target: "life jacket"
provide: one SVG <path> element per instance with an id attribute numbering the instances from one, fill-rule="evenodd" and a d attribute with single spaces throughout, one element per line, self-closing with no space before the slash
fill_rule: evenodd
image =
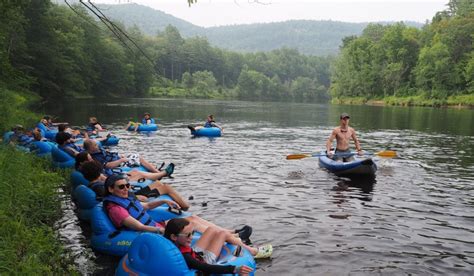
<path id="1" fill-rule="evenodd" d="M 100 161 L 105 161 L 105 163 L 112 162 L 117 160 L 120 159 L 120 158 L 117 152 L 110 152 L 103 149 L 100 149 L 100 151 L 95 153 L 92 153 L 91 156 L 94 160 L 98 159 Z"/>
<path id="2" fill-rule="evenodd" d="M 196 253 L 190 246 L 184 246 L 178 245 L 177 244 L 178 248 L 182 254 L 190 253 L 193 259 L 194 259 L 202 263 L 206 263 L 201 254 Z"/>
<path id="3" fill-rule="evenodd" d="M 214 127 L 213 124 L 214 123 L 216 122 L 213 120 L 212 121 L 208 122 L 210 121 L 206 121 L 206 123 L 204 125 L 205 128 L 209 128 Z"/>
<path id="4" fill-rule="evenodd" d="M 79 153 L 84 151 L 84 149 L 73 143 L 68 143 L 68 144 L 57 146 L 60 148 L 64 150 L 64 149 L 69 148 L 73 149 L 78 152 L 79 152 Z"/>
<path id="5" fill-rule="evenodd" d="M 117 160 L 120 159 L 118 153 L 114 152 L 109 152 L 105 150 L 101 149 L 99 150 L 101 151 L 94 153 L 90 154 L 93 159 L 104 165 L 109 162 L 112 162 Z M 113 170 L 104 166 L 103 171 L 104 169 L 104 173 L 108 176 L 112 175 L 114 173 Z"/>
<path id="6" fill-rule="evenodd" d="M 152 219 L 146 211 L 133 193 L 128 196 L 128 198 L 124 198 L 118 197 L 114 195 L 109 195 L 104 198 L 104 209 L 107 210 L 105 207 L 110 203 L 114 203 L 126 209 L 132 217 L 141 222 L 142 224 L 152 226 L 156 226 L 157 223 Z"/>
<path id="7" fill-rule="evenodd" d="M 89 123 L 86 128 L 87 133 L 88 132 L 91 132 L 95 130 L 95 124 Z"/>
<path id="8" fill-rule="evenodd" d="M 98 125 L 103 126 L 98 122 L 96 123 L 89 123 L 86 128 L 86 131 L 89 133 L 96 131 L 96 125 Z"/>
<path id="9" fill-rule="evenodd" d="M 147 121 L 144 117 L 141 122 L 142 124 L 147 125 L 148 124 Z M 150 123 L 149 124 L 155 124 L 155 120 L 153 118 L 151 118 L 147 120 L 150 120 Z"/>
<path id="10" fill-rule="evenodd" d="M 94 182 L 90 182 L 87 186 L 94 191 L 96 195 L 96 199 L 100 201 L 104 200 L 103 199 L 103 192 L 105 191 L 105 187 L 104 182 L 100 181 L 96 181 Z"/>
<path id="11" fill-rule="evenodd" d="M 18 144 L 22 146 L 26 146 L 30 144 L 30 143 L 34 141 L 34 138 L 25 134 L 22 134 L 18 135 L 16 139 L 17 139 Z"/>

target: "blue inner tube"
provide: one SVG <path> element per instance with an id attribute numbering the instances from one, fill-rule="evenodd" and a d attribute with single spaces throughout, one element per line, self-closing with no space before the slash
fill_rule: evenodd
<path id="1" fill-rule="evenodd" d="M 85 179 L 81 172 L 77 171 L 71 172 L 71 181 L 73 186 L 72 197 L 74 200 L 78 209 L 78 215 L 80 219 L 86 221 L 90 221 L 93 208 L 101 203 L 101 201 L 97 200 L 96 194 L 93 190 L 88 187 L 89 182 Z M 151 180 L 147 180 L 142 182 L 131 182 L 131 184 L 139 189 L 145 187 L 149 185 L 154 182 Z M 172 200 L 169 196 L 163 195 L 158 198 Z"/>
<path id="2" fill-rule="evenodd" d="M 57 144 L 53 142 L 45 141 L 34 141 L 33 143 L 32 141 L 31 151 L 35 152 L 37 156 L 43 157 L 49 155 L 54 147 L 57 147 Z"/>
<path id="3" fill-rule="evenodd" d="M 336 161 L 329 158 L 325 155 L 325 152 L 321 152 L 321 156 L 319 158 L 319 163 L 320 167 L 324 168 L 331 172 L 335 173 L 337 175 L 374 175 L 377 169 L 377 166 L 371 158 L 363 157 L 359 157 L 355 152 L 353 156 L 355 160 L 348 162 Z"/>
<path id="4" fill-rule="evenodd" d="M 55 129 L 56 130 L 51 130 L 47 128 L 44 124 L 40 122 L 40 123 L 37 124 L 37 128 L 40 130 L 43 137 L 52 141 L 55 141 L 56 135 L 59 132 Z"/>
<path id="5" fill-rule="evenodd" d="M 158 129 L 158 128 L 157 124 L 151 124 L 143 125 L 145 124 L 140 124 L 137 130 L 138 131 L 157 131 Z M 133 125 L 128 128 L 129 131 L 133 131 L 135 130 L 135 126 Z"/>
<path id="6" fill-rule="evenodd" d="M 124 256 L 127 252 L 133 241 L 137 237 L 142 233 L 140 232 L 129 230 L 118 230 L 112 223 L 103 209 L 101 203 L 92 209 L 91 220 L 92 231 L 93 231 L 91 239 L 91 247 L 95 250 L 102 253 L 118 256 Z M 157 222 L 166 220 L 177 217 L 186 217 L 191 215 L 190 213 L 184 212 L 180 215 L 169 212 L 167 207 L 159 207 L 148 211 L 149 215 Z"/>
<path id="7" fill-rule="evenodd" d="M 74 167 L 75 163 L 75 158 L 70 155 L 57 147 L 52 147 L 51 151 L 51 155 L 53 160 L 53 164 L 55 167 L 62 168 L 70 168 Z"/>
<path id="8" fill-rule="evenodd" d="M 139 275 L 194 275 L 195 271 L 189 269 L 181 253 L 176 246 L 172 242 L 160 235 L 149 233 L 144 233 L 136 238 L 133 242 L 127 254 L 122 258 L 117 267 L 116 275 L 129 275 L 135 273 Z M 233 256 L 236 246 L 227 243 L 223 247 L 218 258 L 217 264 L 224 265 L 231 265 L 238 266 L 247 265 L 255 270 L 256 264 L 254 259 L 250 252 L 243 248 L 239 256 Z M 200 236 L 198 233 L 192 240 L 194 245 Z M 254 275 L 253 271 L 250 275 Z"/>
<path id="9" fill-rule="evenodd" d="M 191 129 L 191 133 L 193 136 L 200 137 L 220 137 L 221 135 L 221 129 L 216 127 L 204 127 L 194 131 L 192 130 Z"/>
<path id="10" fill-rule="evenodd" d="M 14 132 L 12 131 L 7 131 L 9 132 L 5 132 L 3 136 L 3 142 L 4 144 L 8 144 L 11 140 L 11 138 L 14 134 Z"/>

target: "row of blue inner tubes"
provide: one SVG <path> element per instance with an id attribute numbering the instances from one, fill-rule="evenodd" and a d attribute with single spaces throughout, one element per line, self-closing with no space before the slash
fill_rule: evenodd
<path id="1" fill-rule="evenodd" d="M 80 219 L 90 221 L 92 228 L 91 246 L 94 250 L 108 255 L 123 256 L 117 268 L 116 275 L 129 275 L 133 273 L 140 275 L 194 275 L 195 271 L 189 270 L 180 251 L 172 242 L 158 234 L 145 233 L 129 230 L 119 230 L 112 223 L 105 212 L 100 201 L 96 200 L 95 192 L 87 187 L 88 182 L 79 171 L 74 171 L 71 175 L 71 180 L 73 187 L 73 198 L 78 208 L 78 215 Z M 242 249 L 240 256 L 236 257 L 232 253 L 236 250 L 236 246 L 231 244 L 225 244 L 219 257 L 218 264 L 239 266 L 246 265 L 256 269 L 255 260 L 248 250 Z M 180 215 L 169 212 L 167 207 L 161 206 L 147 212 L 156 221 L 163 221 L 178 217 L 186 217 L 192 215 L 185 211 Z M 130 183 L 135 186 L 142 187 L 149 185 L 152 181 L 148 180 L 141 183 Z M 152 200 L 171 199 L 168 195 L 161 195 L 160 197 Z M 193 239 L 194 244 L 201 234 L 196 234 Z M 123 168 L 124 172 L 132 168 Z M 143 166 L 138 169 L 144 170 Z"/>
<path id="2" fill-rule="evenodd" d="M 78 217 L 83 220 L 90 221 L 92 228 L 91 247 L 96 251 L 115 256 L 123 256 L 116 271 L 116 275 L 128 275 L 132 272 L 139 275 L 194 275 L 195 271 L 189 270 L 180 251 L 173 243 L 158 234 L 144 233 L 128 230 L 119 230 L 112 223 L 102 207 L 102 202 L 97 200 L 95 192 L 87 187 L 88 182 L 79 171 L 73 171 L 71 175 L 71 182 L 73 186 L 73 197 L 78 208 Z M 51 154 L 54 166 L 61 168 L 72 168 L 75 164 L 74 158 L 62 150 L 54 142 L 34 141 L 36 154 L 42 156 Z M 225 244 L 219 257 L 218 264 L 239 266 L 246 265 L 256 269 L 254 257 L 247 250 L 243 249 L 238 257 L 232 254 L 236 249 L 235 245 Z M 148 211 L 151 217 L 156 221 L 164 221 L 176 217 L 186 217 L 192 214 L 184 212 L 180 215 L 169 212 L 167 207 L 162 206 Z M 136 186 L 143 187 L 149 185 L 152 181 L 148 180 L 141 183 L 131 183 Z M 169 196 L 163 195 L 153 200 L 165 199 L 172 200 Z M 13 133 L 7 133 L 3 136 L 5 141 L 10 137 Z M 199 237 L 199 233 L 193 239 L 194 244 Z M 120 169 L 125 172 L 133 168 L 125 168 Z M 146 170 L 142 166 L 138 170 Z"/>
<path id="3" fill-rule="evenodd" d="M 220 137 L 221 135 L 221 129 L 216 127 L 209 127 L 207 128 L 201 128 L 197 130 L 193 131 L 191 131 L 191 134 L 196 137 Z M 158 130 L 158 126 L 156 124 L 152 123 L 153 124 L 140 124 L 137 130 L 141 132 L 156 131 Z M 134 131 L 135 127 L 133 125 L 128 128 L 129 131 Z"/>

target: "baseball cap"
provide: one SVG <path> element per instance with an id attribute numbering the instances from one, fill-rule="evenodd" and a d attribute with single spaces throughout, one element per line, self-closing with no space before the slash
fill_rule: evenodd
<path id="1" fill-rule="evenodd" d="M 343 113 L 340 115 L 340 119 L 349 118 L 350 118 L 349 114 L 347 113 Z"/>

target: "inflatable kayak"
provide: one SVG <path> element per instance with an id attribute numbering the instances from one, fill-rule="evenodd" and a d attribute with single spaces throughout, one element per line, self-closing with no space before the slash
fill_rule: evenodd
<path id="1" fill-rule="evenodd" d="M 191 129 L 191 134 L 196 137 L 220 137 L 221 135 L 221 129 L 216 127 L 205 127 L 195 130 Z"/>
<path id="2" fill-rule="evenodd" d="M 117 267 L 116 275 L 195 275 L 196 271 L 190 270 L 189 269 L 181 253 L 173 243 L 164 237 L 160 235 L 149 233 L 144 233 L 137 237 L 133 242 L 127 254 L 122 258 Z M 238 256 L 233 256 L 237 246 L 226 243 L 223 247 L 217 261 L 217 264 L 224 265 L 229 265 L 240 266 L 245 265 L 250 267 L 255 270 L 256 264 L 254 259 L 250 252 L 243 248 Z M 200 235 L 196 234 L 193 239 L 193 245 L 197 241 Z M 248 275 L 255 275 L 253 272 Z"/>
<path id="3" fill-rule="evenodd" d="M 321 156 L 319 158 L 319 166 L 326 169 L 331 172 L 339 176 L 350 175 L 375 175 L 376 169 L 377 171 L 377 166 L 371 158 L 364 157 L 360 157 L 355 154 L 353 155 L 355 160 L 348 162 L 336 161 L 329 158 L 325 155 L 325 152 L 321 152 Z"/>

